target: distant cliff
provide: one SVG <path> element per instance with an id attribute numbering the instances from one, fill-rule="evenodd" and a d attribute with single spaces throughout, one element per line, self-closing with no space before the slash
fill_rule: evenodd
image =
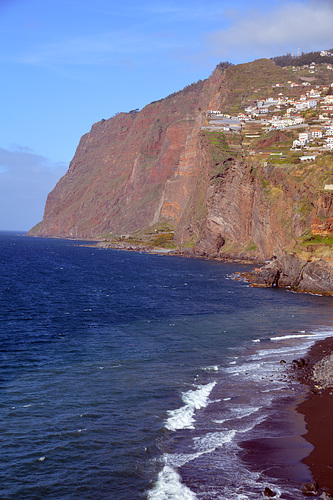
<path id="1" fill-rule="evenodd" d="M 246 104 L 275 92 L 276 84 L 285 85 L 290 79 L 290 73 L 269 60 L 261 60 L 238 66 L 218 67 L 207 80 L 194 84 L 162 100 L 150 104 L 140 111 L 121 113 L 114 117 L 94 124 L 90 132 L 82 137 L 68 171 L 48 196 L 43 221 L 30 231 L 29 235 L 40 236 L 82 238 L 98 238 L 107 242 L 130 241 L 146 243 L 168 242 L 170 248 L 206 257 L 248 259 L 260 261 L 291 254 L 302 262 L 325 260 L 325 266 L 330 270 L 332 254 L 329 237 L 333 231 L 333 225 L 329 221 L 333 216 L 333 192 L 323 191 L 324 184 L 333 181 L 331 158 L 321 160 L 315 169 L 312 165 L 286 164 L 263 161 L 262 152 L 291 140 L 291 136 L 283 132 L 261 134 L 244 124 L 239 132 L 210 126 L 208 110 L 217 110 L 230 115 L 243 109 Z M 278 284 L 279 278 L 266 281 L 261 278 L 256 281 L 268 286 Z M 279 277 L 284 273 L 280 268 Z M 315 286 L 306 288 L 316 290 Z"/>

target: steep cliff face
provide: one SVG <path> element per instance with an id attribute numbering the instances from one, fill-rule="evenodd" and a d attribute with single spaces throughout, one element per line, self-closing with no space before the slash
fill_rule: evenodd
<path id="1" fill-rule="evenodd" d="M 244 108 L 247 101 L 258 97 L 258 91 L 268 96 L 277 83 L 286 82 L 291 75 L 270 61 L 261 60 L 252 63 L 215 70 L 209 79 L 190 86 L 160 101 L 152 103 L 142 110 L 119 114 L 113 118 L 96 123 L 88 134 L 82 137 L 68 171 L 48 196 L 43 221 L 30 231 L 30 235 L 45 236 L 91 238 L 136 234 L 148 227 L 167 222 L 173 233 L 174 246 L 190 247 L 194 255 L 221 258 L 244 258 L 260 261 L 273 258 L 276 272 L 256 279 L 263 284 L 286 284 L 288 260 L 282 260 L 285 255 L 297 255 L 303 281 L 311 282 L 311 266 L 304 267 L 303 263 L 315 263 L 324 259 L 330 270 L 333 257 L 328 238 L 333 232 L 333 192 L 324 191 L 324 185 L 333 181 L 333 161 L 325 155 L 317 165 L 263 161 L 260 155 L 282 143 L 292 141 L 290 134 L 282 132 L 261 135 L 245 126 L 245 131 L 224 133 L 223 128 L 211 129 L 207 110 L 214 109 L 227 113 Z M 295 283 L 294 263 L 290 272 Z M 313 268 L 318 280 L 320 272 Z M 280 260 L 276 266 L 276 255 Z"/>
<path id="2" fill-rule="evenodd" d="M 291 167 L 263 167 L 249 158 L 242 158 L 226 164 L 224 172 L 210 178 L 207 182 L 205 195 L 207 212 L 195 248 L 196 253 L 200 255 L 211 255 L 223 257 L 227 254 L 242 257 L 251 257 L 266 260 L 287 250 L 305 254 L 311 252 L 311 239 L 306 243 L 310 234 L 325 236 L 332 235 L 333 192 L 326 192 L 322 190 L 323 182 L 318 174 L 312 171 L 312 167 L 305 166 L 298 170 Z M 297 178 L 298 174 L 302 174 L 302 183 Z"/>
<path id="3" fill-rule="evenodd" d="M 236 67 L 230 67 L 223 71 L 216 69 L 207 81 L 191 85 L 183 90 L 160 101 L 152 103 L 139 112 L 121 113 L 113 118 L 96 123 L 88 134 L 82 137 L 68 171 L 49 195 L 46 204 L 43 221 L 30 231 L 30 235 L 91 238 L 107 233 L 126 234 L 153 224 L 163 219 L 168 219 L 177 227 L 185 212 L 192 194 L 197 188 L 198 178 L 202 173 L 199 135 L 202 126 L 206 124 L 205 111 L 209 109 L 227 109 L 250 92 L 257 80 L 261 85 L 268 77 L 271 84 L 289 78 L 285 71 L 267 59 Z"/>
<path id="4" fill-rule="evenodd" d="M 216 70 L 209 80 L 189 86 L 182 91 L 163 100 L 148 105 L 140 112 L 121 113 L 113 118 L 96 123 L 88 134 L 82 137 L 68 171 L 49 195 L 46 204 L 43 222 L 31 230 L 30 234 L 45 236 L 78 237 L 84 238 L 95 237 L 105 233 L 117 233 L 126 234 L 153 224 L 163 218 L 171 219 L 174 224 L 178 223 L 187 203 L 193 178 L 197 175 L 197 137 L 204 120 L 201 110 L 209 108 L 211 101 L 218 92 L 223 78 L 222 73 Z"/>

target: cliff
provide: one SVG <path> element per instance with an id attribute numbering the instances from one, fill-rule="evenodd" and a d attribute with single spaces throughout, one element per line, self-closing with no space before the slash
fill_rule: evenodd
<path id="1" fill-rule="evenodd" d="M 332 276 L 333 191 L 325 191 L 323 187 L 333 181 L 332 152 L 324 153 L 316 162 L 303 164 L 289 151 L 296 132 L 265 131 L 262 120 L 254 120 L 250 123 L 233 120 L 250 103 L 266 98 L 276 99 L 281 85 L 288 85 L 291 73 L 268 60 L 260 60 L 248 64 L 216 68 L 211 77 L 157 102 L 151 103 L 140 111 L 119 114 L 113 118 L 96 123 L 88 134 L 82 137 L 68 171 L 47 198 L 43 221 L 30 231 L 28 235 L 100 239 L 111 245 L 119 243 L 168 247 L 203 257 L 249 259 L 255 261 L 272 260 L 271 267 L 274 271 L 255 272 L 250 279 L 261 285 L 291 286 L 308 290 L 317 290 L 319 267 Z M 288 281 L 288 266 L 296 267 L 284 258 L 287 254 L 300 262 L 295 276 Z M 320 291 L 333 291 L 333 284 L 321 277 Z M 273 153 L 283 148 L 285 160 L 274 161 Z M 220 112 L 220 121 L 214 120 L 209 110 Z M 295 89 L 288 88 L 288 93 L 295 93 Z"/>

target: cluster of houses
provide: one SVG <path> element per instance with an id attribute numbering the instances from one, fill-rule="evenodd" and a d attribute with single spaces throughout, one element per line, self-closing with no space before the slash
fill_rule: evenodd
<path id="1" fill-rule="evenodd" d="M 314 74 L 316 71 L 316 64 L 317 63 L 313 62 L 309 65 L 305 65 L 298 67 L 293 66 L 292 68 L 294 72 L 296 72 L 302 70 L 307 69 L 309 73 Z M 329 56 L 329 57 L 333 56 L 333 54 L 330 52 L 326 51 L 322 51 L 321 56 Z M 326 66 L 328 70 L 333 70 L 333 68 L 332 64 L 328 63 Z"/>
<path id="2" fill-rule="evenodd" d="M 293 141 L 292 150 L 299 150 L 303 148 L 310 152 L 301 157 L 301 160 L 314 159 L 311 150 L 326 151 L 333 151 L 333 95 L 329 92 L 330 86 L 314 86 L 307 82 L 299 84 L 290 81 L 285 84 L 276 84 L 276 87 L 301 87 L 296 97 L 289 98 L 281 92 L 275 97 L 250 101 L 244 111 L 233 116 L 214 110 L 207 111 L 206 116 L 208 120 L 208 125 L 202 128 L 228 131 L 241 132 L 244 124 L 253 122 L 255 128 L 260 126 L 267 132 L 271 130 L 294 129 L 301 128 L 298 138 Z M 308 118 L 312 117 L 313 113 L 306 114 L 307 111 L 315 111 L 315 125 L 307 123 Z M 247 138 L 260 136 L 257 132 L 253 135 L 246 134 Z M 333 89 L 333 82 L 331 88 Z"/>
<path id="3" fill-rule="evenodd" d="M 271 124 L 272 128 L 285 128 L 294 125 L 298 125 L 306 121 L 300 116 L 295 116 L 299 112 L 317 108 L 320 103 L 320 110 L 333 111 L 333 95 L 328 95 L 321 99 L 322 92 L 327 91 L 330 87 L 323 87 L 321 90 L 317 89 L 312 89 L 305 93 L 300 95 L 299 99 L 295 99 L 289 98 L 280 93 L 276 99 L 271 97 L 264 100 L 258 100 L 252 105 L 245 108 L 245 113 L 238 113 L 238 118 L 243 121 L 247 121 L 255 119 L 264 115 L 268 115 L 272 112 L 271 108 L 273 107 L 273 112 L 278 113 L 269 120 L 267 122 Z"/>
<path id="4" fill-rule="evenodd" d="M 299 133 L 299 138 L 293 141 L 293 149 L 298 149 L 307 146 L 310 141 L 323 140 L 323 149 L 333 150 L 333 125 L 331 124 L 322 129 L 316 128 L 308 130 L 310 131 Z"/>

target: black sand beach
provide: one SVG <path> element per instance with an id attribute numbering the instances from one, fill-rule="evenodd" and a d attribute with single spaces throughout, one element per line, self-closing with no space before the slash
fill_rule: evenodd
<path id="1" fill-rule="evenodd" d="M 331 358 L 333 351 L 333 337 L 328 338 L 317 342 L 310 350 L 307 357 L 305 366 L 297 371 L 301 381 L 308 385 L 308 394 L 305 400 L 298 406 L 297 410 L 300 414 L 304 415 L 307 431 L 304 435 L 305 439 L 315 447 L 308 456 L 302 461 L 310 467 L 315 482 L 318 483 L 318 487 L 333 496 L 333 358 Z"/>

